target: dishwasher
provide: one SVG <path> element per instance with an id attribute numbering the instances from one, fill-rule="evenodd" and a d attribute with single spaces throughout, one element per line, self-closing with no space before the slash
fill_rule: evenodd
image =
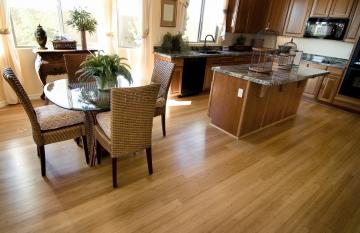
<path id="1" fill-rule="evenodd" d="M 197 58 L 199 57 L 195 58 L 184 58 L 183 71 L 182 82 L 181 93 L 181 97 L 196 95 L 202 92 L 203 88 L 204 79 L 206 63 L 206 58 L 201 58 L 203 57 Z"/>

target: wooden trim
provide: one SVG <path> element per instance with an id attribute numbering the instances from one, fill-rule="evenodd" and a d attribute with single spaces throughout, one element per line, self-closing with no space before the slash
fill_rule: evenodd
<path id="1" fill-rule="evenodd" d="M 160 26 L 163 27 L 176 27 L 177 13 L 177 0 L 161 0 L 161 9 Z M 163 19 L 164 13 L 164 4 L 171 5 L 174 7 L 173 16 L 173 21 L 166 21 Z"/>
<path id="2" fill-rule="evenodd" d="M 270 124 L 258 129 L 246 134 L 239 136 L 239 140 L 243 138 L 256 133 L 261 131 L 265 129 L 279 124 L 296 117 L 296 114 L 292 115 L 282 119 L 281 120 Z"/>

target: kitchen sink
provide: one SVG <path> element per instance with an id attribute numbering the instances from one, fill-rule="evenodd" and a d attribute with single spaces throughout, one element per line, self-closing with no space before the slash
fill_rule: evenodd
<path id="1" fill-rule="evenodd" d="M 203 51 L 199 51 L 199 53 L 206 54 L 222 54 L 222 52 L 221 51 L 211 50 L 207 50 Z"/>

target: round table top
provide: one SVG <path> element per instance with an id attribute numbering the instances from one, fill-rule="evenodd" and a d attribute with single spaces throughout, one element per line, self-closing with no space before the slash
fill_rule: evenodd
<path id="1" fill-rule="evenodd" d="M 45 95 L 50 101 L 59 106 L 67 109 L 84 111 L 109 110 L 110 108 L 110 91 L 100 91 L 98 90 L 95 82 L 73 83 L 69 83 L 67 79 L 61 79 L 49 83 L 45 85 L 44 90 Z"/>

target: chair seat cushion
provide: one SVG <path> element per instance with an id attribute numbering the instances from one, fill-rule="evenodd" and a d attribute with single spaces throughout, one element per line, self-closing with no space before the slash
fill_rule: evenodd
<path id="1" fill-rule="evenodd" d="M 166 103 L 166 102 L 165 98 L 161 97 L 159 97 L 158 99 L 157 97 L 156 104 L 155 106 L 158 107 L 164 107 Z"/>
<path id="2" fill-rule="evenodd" d="M 111 111 L 107 111 L 109 112 L 103 112 L 96 115 L 97 122 L 100 127 L 104 132 L 107 137 L 110 138 L 111 138 Z"/>
<path id="3" fill-rule="evenodd" d="M 35 110 L 37 117 L 41 130 L 51 130 L 60 128 L 74 125 L 79 124 L 84 122 L 84 113 L 80 111 L 75 111 L 69 110 L 59 107 L 55 105 L 45 105 L 47 106 L 43 106 L 35 108 Z"/>

